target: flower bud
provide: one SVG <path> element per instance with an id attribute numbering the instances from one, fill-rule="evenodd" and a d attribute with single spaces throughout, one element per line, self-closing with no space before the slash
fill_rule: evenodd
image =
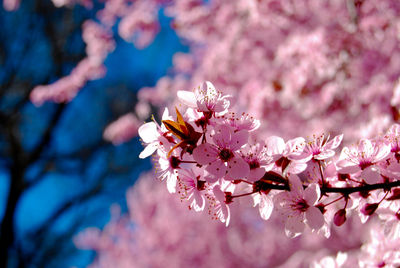
<path id="1" fill-rule="evenodd" d="M 367 203 L 361 210 L 361 212 L 365 215 L 369 216 L 373 214 L 375 212 L 379 205 L 379 203 L 373 203 L 371 204 Z"/>
<path id="2" fill-rule="evenodd" d="M 346 211 L 345 209 L 341 209 L 339 210 L 335 213 L 334 218 L 333 220 L 335 225 L 337 226 L 341 226 L 346 220 Z"/>

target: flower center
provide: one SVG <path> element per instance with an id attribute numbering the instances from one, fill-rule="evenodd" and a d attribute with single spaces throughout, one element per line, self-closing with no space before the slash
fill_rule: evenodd
<path id="1" fill-rule="evenodd" d="M 169 158 L 169 162 L 171 167 L 174 169 L 180 168 L 179 167 L 179 166 L 181 162 L 181 161 L 178 157 L 174 156 L 173 156 Z"/>
<path id="2" fill-rule="evenodd" d="M 365 160 L 362 160 L 361 162 L 360 160 L 359 167 L 363 170 L 368 167 L 374 164 L 370 162 L 372 161 Z"/>
<path id="3" fill-rule="evenodd" d="M 259 168 L 260 166 L 260 164 L 257 159 L 255 159 L 251 161 L 250 160 L 249 165 L 251 170 L 254 169 Z"/>
<path id="4" fill-rule="evenodd" d="M 234 157 L 234 155 L 231 150 L 225 148 L 220 151 L 218 157 L 219 155 L 219 157 L 222 161 L 227 162 Z"/>
<path id="5" fill-rule="evenodd" d="M 293 207 L 297 210 L 301 212 L 305 212 L 309 207 L 309 206 L 306 201 L 307 200 L 301 199 L 299 200 L 295 203 Z"/>

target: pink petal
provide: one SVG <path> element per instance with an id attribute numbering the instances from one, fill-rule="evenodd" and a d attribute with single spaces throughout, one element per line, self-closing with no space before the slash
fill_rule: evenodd
<path id="1" fill-rule="evenodd" d="M 316 230 L 320 229 L 324 224 L 325 222 L 324 217 L 320 210 L 317 208 L 313 206 L 310 206 L 305 213 L 306 218 L 307 220 L 307 224 L 311 229 Z"/>
<path id="2" fill-rule="evenodd" d="M 227 175 L 232 178 L 235 179 L 242 179 L 248 176 L 250 169 L 248 163 L 245 161 L 240 157 L 235 157 L 229 161 L 228 164 L 228 171 Z"/>
<path id="3" fill-rule="evenodd" d="M 230 143 L 230 147 L 232 150 L 236 150 L 240 148 L 245 144 L 248 142 L 249 132 L 246 130 L 242 130 L 232 134 L 232 135 Z"/>
<path id="4" fill-rule="evenodd" d="M 364 155 L 371 156 L 373 153 L 374 149 L 372 144 L 370 140 L 366 139 L 362 139 L 359 143 L 358 147 L 358 151 L 360 152 L 364 152 L 366 154 Z"/>
<path id="5" fill-rule="evenodd" d="M 157 129 L 157 125 L 153 122 L 148 122 L 139 127 L 138 131 L 139 135 L 144 142 L 146 143 L 150 143 L 155 141 L 159 135 Z"/>
<path id="6" fill-rule="evenodd" d="M 227 168 L 225 165 L 225 163 L 219 160 L 216 160 L 207 166 L 206 170 L 210 173 L 218 178 L 221 178 L 225 176 L 226 174 Z"/>
<path id="7" fill-rule="evenodd" d="M 379 147 L 378 151 L 374 156 L 374 162 L 377 162 L 383 160 L 389 155 L 391 151 L 391 147 L 388 145 L 384 144 L 380 144 Z"/>
<path id="8" fill-rule="evenodd" d="M 320 196 L 320 189 L 318 185 L 314 183 L 312 183 L 305 189 L 304 194 L 304 198 L 307 202 L 308 205 L 314 205 L 318 200 Z"/>
<path id="9" fill-rule="evenodd" d="M 299 154 L 293 154 L 288 157 L 288 159 L 297 161 L 301 161 L 306 162 L 311 160 L 313 156 L 312 152 L 310 151 L 305 151 Z"/>
<path id="10" fill-rule="evenodd" d="M 209 183 L 213 183 L 217 182 L 219 178 L 213 175 L 209 174 L 205 176 L 204 175 L 204 180 Z"/>
<path id="11" fill-rule="evenodd" d="M 147 145 L 143 151 L 139 154 L 139 158 L 143 159 L 153 154 L 157 149 L 157 143 L 151 143 Z"/>
<path id="12" fill-rule="evenodd" d="M 261 194 L 260 202 L 259 205 L 259 209 L 260 215 L 262 219 L 267 220 L 270 218 L 274 206 L 272 200 L 264 194 Z"/>
<path id="13" fill-rule="evenodd" d="M 328 150 L 323 151 L 317 155 L 314 156 L 315 159 L 320 160 L 324 160 L 334 156 L 335 154 L 336 153 L 332 150 L 328 149 Z"/>
<path id="14" fill-rule="evenodd" d="M 284 140 L 280 137 L 275 136 L 271 136 L 266 139 L 265 143 L 267 147 L 268 151 L 269 154 L 273 156 L 274 155 L 281 155 L 283 152 L 285 148 L 285 144 Z"/>
<path id="15" fill-rule="evenodd" d="M 210 163 L 216 160 L 217 158 L 218 153 L 216 148 L 212 145 L 207 143 L 205 143 L 196 147 L 193 152 L 193 157 L 196 162 L 201 165 L 205 165 Z"/>
<path id="16" fill-rule="evenodd" d="M 339 167 L 338 173 L 343 174 L 352 174 L 357 172 L 360 171 L 360 167 L 357 165 L 353 165 L 355 166 L 348 166 L 340 168 Z"/>
<path id="17" fill-rule="evenodd" d="M 230 146 L 231 140 L 231 135 L 233 131 L 227 126 L 220 126 L 215 128 L 216 132 L 215 136 L 214 134 L 213 140 L 218 147 L 224 147 L 222 148 L 228 147 L 229 144 Z"/>
<path id="18" fill-rule="evenodd" d="M 195 108 L 197 107 L 197 102 L 195 94 L 193 92 L 185 91 L 178 91 L 177 94 L 178 99 L 184 104 L 190 107 Z"/>
<path id="19" fill-rule="evenodd" d="M 286 173 L 297 174 L 298 174 L 304 171 L 307 167 L 307 163 L 301 162 L 292 161 L 288 166 L 285 171 Z"/>
<path id="20" fill-rule="evenodd" d="M 368 184 L 375 184 L 383 181 L 381 181 L 382 178 L 378 170 L 374 167 L 368 167 L 361 172 L 361 178 Z"/>
<path id="21" fill-rule="evenodd" d="M 331 149 L 329 150 L 335 149 L 339 146 L 342 141 L 343 137 L 343 134 L 341 134 L 336 136 L 332 139 L 332 140 L 328 142 L 325 146 L 326 149 Z"/>
<path id="22" fill-rule="evenodd" d="M 262 178 L 264 175 L 266 171 L 264 168 L 258 168 L 250 170 L 248 177 L 248 180 L 253 182 L 258 180 Z"/>
<path id="23" fill-rule="evenodd" d="M 191 204 L 194 209 L 196 212 L 203 211 L 205 207 L 205 201 L 204 196 L 199 193 L 198 191 L 194 191 L 193 196 L 194 199 L 192 203 Z"/>
<path id="24" fill-rule="evenodd" d="M 174 175 L 170 175 L 169 177 L 168 175 L 167 182 L 167 188 L 170 194 L 171 193 L 175 193 L 176 191 L 177 177 Z"/>
<path id="25" fill-rule="evenodd" d="M 300 153 L 304 150 L 305 144 L 305 139 L 301 137 L 297 137 L 297 138 L 287 141 L 286 146 L 286 150 L 285 148 L 284 154 Z"/>
<path id="26" fill-rule="evenodd" d="M 290 194 L 297 194 L 301 196 L 303 195 L 303 191 L 304 192 L 302 183 L 297 175 L 293 174 L 291 174 L 290 173 L 289 178 Z"/>
<path id="27" fill-rule="evenodd" d="M 305 227 L 305 222 L 304 224 L 302 216 L 300 213 L 299 215 L 295 215 L 291 217 L 288 217 L 285 224 L 285 232 L 288 237 L 293 238 L 297 236 L 303 232 Z"/>

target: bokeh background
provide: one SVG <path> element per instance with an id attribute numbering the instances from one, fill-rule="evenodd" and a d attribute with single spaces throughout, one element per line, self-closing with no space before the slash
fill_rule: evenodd
<path id="1" fill-rule="evenodd" d="M 106 58 L 105 65 L 108 71 L 104 78 L 86 84 L 75 99 L 67 104 L 46 103 L 38 108 L 29 101 L 29 94 L 36 85 L 50 83 L 70 73 L 71 69 L 85 56 L 85 45 L 82 39 L 82 23 L 88 19 L 94 19 L 97 11 L 105 4 L 101 3 L 89 10 L 79 5 L 57 8 L 49 0 L 28 0 L 22 1 L 17 11 L 0 10 L 0 122 L 0 216 L 4 225 L 7 201 L 11 193 L 18 197 L 18 202 L 12 207 L 8 217 L 12 218 L 14 235 L 8 257 L 10 267 L 68 267 L 74 265 L 85 267 L 93 258 L 93 253 L 76 249 L 72 241 L 73 235 L 87 226 L 103 227 L 110 217 L 109 207 L 115 202 L 126 212 L 125 193 L 128 187 L 134 184 L 140 172 L 151 169 L 150 160 L 139 160 L 138 155 L 142 148 L 138 138 L 116 147 L 103 139 L 103 131 L 110 122 L 133 109 L 137 91 L 144 86 L 154 86 L 159 77 L 167 74 L 172 62 L 172 55 L 178 51 L 188 50 L 170 27 L 170 19 L 160 14 L 161 30 L 152 44 L 142 50 L 116 36 L 116 49 Z M 5 241 L 2 235 L 1 242 L 3 252 Z M 11 186 L 15 182 L 18 186 Z"/>

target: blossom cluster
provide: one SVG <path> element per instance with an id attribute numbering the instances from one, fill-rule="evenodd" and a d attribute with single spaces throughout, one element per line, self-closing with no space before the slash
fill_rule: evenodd
<path id="1" fill-rule="evenodd" d="M 327 239 L 314 233 L 308 232 L 293 239 L 284 236 L 279 215 L 272 215 L 269 220 L 265 221 L 259 217 L 258 211 L 251 209 L 252 205 L 245 197 L 232 203 L 232 218 L 228 229 L 217 221 L 212 221 L 200 213 L 188 212 L 187 207 L 182 205 L 179 199 L 169 193 L 164 185 L 154 180 L 154 175 L 151 171 L 142 174 L 134 186 L 129 189 L 126 196 L 128 211 L 121 215 L 121 210 L 114 205 L 111 210 L 111 219 L 101 230 L 95 227 L 87 228 L 73 238 L 77 248 L 96 251 L 96 256 L 89 268 L 100 268 L 117 267 L 121 268 L 140 267 L 196 267 L 200 268 L 215 267 L 308 267 L 312 262 L 321 263 L 321 258 L 327 254 L 336 255 L 338 251 L 347 252 L 357 250 L 366 234 L 370 224 L 362 224 L 357 216 L 349 219 L 345 226 L 333 227 L 331 236 Z"/>
<path id="2" fill-rule="evenodd" d="M 159 179 L 165 180 L 169 193 L 177 193 L 194 211 L 207 211 L 212 217 L 228 225 L 230 221 L 230 205 L 238 198 L 245 196 L 252 196 L 254 205 L 258 206 L 261 218 L 267 220 L 275 210 L 285 222 L 285 231 L 288 237 L 294 237 L 304 232 L 306 228 L 329 236 L 332 223 L 339 226 L 345 222 L 349 213 L 358 212 L 364 223 L 371 215 L 376 214 L 385 219 L 400 220 L 400 145 L 400 125 L 394 124 L 384 136 L 373 139 L 361 139 L 357 145 L 342 148 L 340 155 L 336 155 L 336 150 L 340 148 L 343 135 L 339 135 L 332 138 L 328 135 L 315 135 L 309 138 L 298 137 L 287 141 L 277 136 L 271 136 L 263 140 L 257 140 L 256 133 L 261 124 L 259 120 L 245 113 L 237 114 L 231 111 L 231 96 L 218 91 L 211 82 L 204 82 L 192 91 L 179 91 L 177 95 L 182 104 L 176 108 L 176 120 L 166 108 L 160 125 L 154 121 L 146 123 L 139 128 L 139 134 L 146 147 L 138 157 L 145 158 L 156 152 L 155 157 Z"/>

